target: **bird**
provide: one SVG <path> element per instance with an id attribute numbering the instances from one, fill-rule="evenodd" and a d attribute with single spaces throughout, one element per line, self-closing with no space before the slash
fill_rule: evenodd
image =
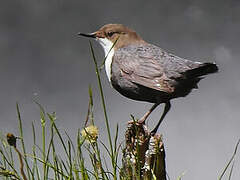
<path id="1" fill-rule="evenodd" d="M 218 66 L 213 62 L 196 62 L 183 58 L 177 56 L 155 45 L 149 43 L 144 40 L 133 30 L 121 24 L 106 24 L 96 31 L 92 33 L 78 33 L 78 35 L 95 39 L 103 48 L 105 55 L 105 69 L 107 77 L 112 87 L 122 95 L 130 99 L 152 103 L 153 103 L 152 107 L 138 120 L 138 124 L 144 124 L 149 115 L 153 112 L 156 107 L 161 104 L 165 104 L 163 112 L 160 119 L 155 127 L 151 132 L 152 136 L 156 133 L 161 123 L 169 111 L 171 107 L 170 101 L 175 98 L 184 97 L 188 95 L 192 90 L 198 88 L 198 82 L 205 77 L 204 76 L 218 71 Z"/>

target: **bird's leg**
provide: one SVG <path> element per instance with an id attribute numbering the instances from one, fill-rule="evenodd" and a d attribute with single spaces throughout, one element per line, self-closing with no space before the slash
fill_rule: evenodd
<path id="1" fill-rule="evenodd" d="M 155 128 L 151 131 L 151 134 L 152 136 L 155 135 L 155 134 L 157 131 L 161 123 L 168 112 L 170 110 L 171 106 L 170 101 L 169 101 L 165 103 L 164 111 L 158 123 Z"/>
<path id="2" fill-rule="evenodd" d="M 145 122 L 148 117 L 151 113 L 159 104 L 160 103 L 155 103 L 151 108 L 151 109 L 146 112 L 143 117 L 138 120 L 138 123 L 141 124 L 145 124 Z"/>

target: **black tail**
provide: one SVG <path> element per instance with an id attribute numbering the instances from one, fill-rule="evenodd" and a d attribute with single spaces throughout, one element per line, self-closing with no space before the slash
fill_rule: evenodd
<path id="1" fill-rule="evenodd" d="M 214 63 L 205 63 L 201 64 L 199 67 L 186 71 L 188 72 L 183 73 L 189 78 L 191 78 L 200 77 L 211 73 L 215 73 L 218 72 L 218 68 L 216 64 Z"/>

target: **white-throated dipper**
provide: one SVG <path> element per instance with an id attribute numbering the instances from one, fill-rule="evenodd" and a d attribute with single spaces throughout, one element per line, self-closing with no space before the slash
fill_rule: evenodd
<path id="1" fill-rule="evenodd" d="M 126 97 L 134 100 L 143 101 L 154 103 L 150 110 L 146 112 L 144 116 L 137 123 L 145 123 L 145 121 L 150 114 L 159 104 L 164 103 L 165 105 L 164 111 L 159 121 L 154 129 L 153 129 L 151 134 L 155 134 L 160 124 L 171 107 L 170 100 L 174 98 L 183 97 L 189 94 L 193 88 L 197 88 L 198 82 L 202 79 L 204 75 L 217 72 L 219 67 L 214 63 L 210 63 L 194 62 L 174 55 L 154 45 L 148 43 L 141 38 L 136 32 L 125 26 L 120 24 L 109 24 L 105 25 L 95 32 L 87 34 L 83 33 L 79 33 L 79 35 L 93 38 L 99 42 L 103 48 L 106 56 L 105 65 L 106 74 L 113 88 L 117 90 L 121 94 Z"/>

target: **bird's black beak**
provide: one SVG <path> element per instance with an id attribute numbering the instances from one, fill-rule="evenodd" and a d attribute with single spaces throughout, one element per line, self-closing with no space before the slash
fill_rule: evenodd
<path id="1" fill-rule="evenodd" d="M 79 32 L 78 35 L 81 36 L 93 38 L 96 38 L 96 33 L 83 33 Z"/>

